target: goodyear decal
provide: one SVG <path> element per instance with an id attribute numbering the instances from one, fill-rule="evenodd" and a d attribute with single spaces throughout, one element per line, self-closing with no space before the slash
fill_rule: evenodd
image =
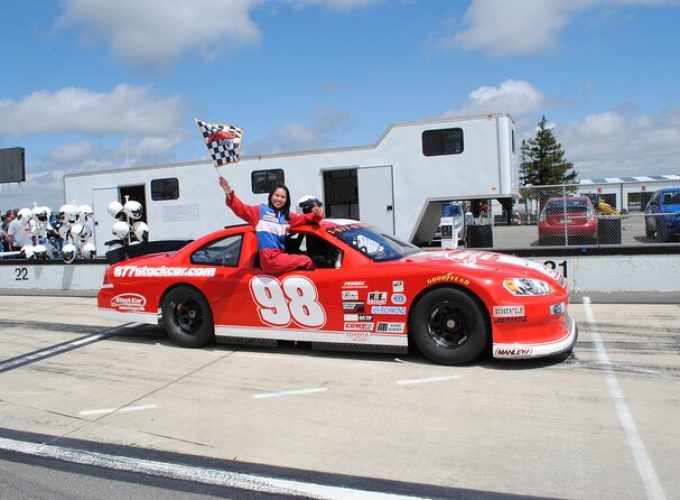
<path id="1" fill-rule="evenodd" d="M 469 280 L 455 275 L 452 273 L 447 273 L 445 274 L 432 277 L 427 279 L 427 284 L 446 283 L 452 283 L 461 284 L 465 286 L 468 286 L 470 282 Z"/>

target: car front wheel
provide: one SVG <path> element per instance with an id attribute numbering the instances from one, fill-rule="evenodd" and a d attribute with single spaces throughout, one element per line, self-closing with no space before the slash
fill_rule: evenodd
<path id="1" fill-rule="evenodd" d="M 440 288 L 428 292 L 416 305 L 411 322 L 412 338 L 419 350 L 430 360 L 439 363 L 450 365 L 464 364 L 478 358 L 488 345 L 490 336 L 489 326 L 482 306 L 474 297 L 462 290 L 454 288 Z"/>
<path id="2" fill-rule="evenodd" d="M 208 302 L 200 292 L 193 288 L 186 286 L 179 286 L 169 291 L 163 302 L 162 311 L 163 325 L 169 337 L 181 347 L 202 347 L 214 341 L 214 327 L 212 314 Z"/>

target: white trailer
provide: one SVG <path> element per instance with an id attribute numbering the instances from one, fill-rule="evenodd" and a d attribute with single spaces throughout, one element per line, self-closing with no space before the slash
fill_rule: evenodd
<path id="1" fill-rule="evenodd" d="M 327 217 L 354 218 L 376 225 L 405 240 L 420 244 L 431 240 L 439 224 L 441 204 L 453 200 L 494 199 L 509 201 L 519 196 L 519 149 L 515 143 L 515 124 L 506 113 L 393 124 L 374 145 L 301 152 L 242 157 L 240 162 L 218 169 L 225 176 L 244 202 L 254 204 L 266 201 L 269 188 L 274 181 L 283 181 L 290 189 L 293 208 L 301 195 L 314 194 L 324 202 Z M 126 195 L 142 204 L 152 240 L 191 239 L 230 224 L 241 222 L 224 204 L 224 195 L 217 181 L 217 172 L 209 159 L 196 162 L 127 168 L 64 175 L 65 199 L 67 203 L 90 204 L 94 209 L 95 241 L 99 256 L 107 251 L 104 243 L 112 238 L 111 227 L 114 222 L 105 209 L 112 200 L 124 202 Z"/>

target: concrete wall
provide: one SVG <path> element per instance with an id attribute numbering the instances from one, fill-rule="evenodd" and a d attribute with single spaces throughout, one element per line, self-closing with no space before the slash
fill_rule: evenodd
<path id="1" fill-rule="evenodd" d="M 581 295 L 590 294 L 628 294 L 655 293 L 676 294 L 680 302 L 680 256 L 676 254 L 646 255 L 632 255 L 545 256 L 525 258 L 554 268 L 566 276 L 572 293 Z M 104 272 L 109 265 L 102 261 L 72 265 L 65 265 L 56 263 L 44 264 L 30 264 L 25 261 L 0 262 L 0 293 L 7 295 L 50 295 L 95 296 L 102 283 Z"/>

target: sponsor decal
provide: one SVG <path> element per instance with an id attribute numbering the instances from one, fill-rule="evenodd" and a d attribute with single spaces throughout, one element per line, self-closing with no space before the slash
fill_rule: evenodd
<path id="1" fill-rule="evenodd" d="M 499 358 L 506 357 L 510 357 L 514 358 L 521 357 L 531 357 L 533 349 L 529 347 L 521 348 L 518 347 L 514 348 L 503 348 L 499 347 L 494 350 L 494 356 Z"/>
<path id="2" fill-rule="evenodd" d="M 398 315 L 406 315 L 406 308 L 399 306 L 372 306 L 371 311 L 372 314 Z"/>
<path id="3" fill-rule="evenodd" d="M 562 314 L 566 311 L 566 307 L 564 303 L 557 303 L 559 304 L 554 304 L 550 306 L 550 313 L 553 315 L 558 315 Z"/>
<path id="4" fill-rule="evenodd" d="M 465 286 L 468 286 L 470 282 L 469 280 L 455 275 L 451 273 L 447 273 L 443 275 L 434 276 L 427 279 L 427 284 L 442 283 L 446 282 L 455 283 L 461 284 Z"/>
<path id="5" fill-rule="evenodd" d="M 374 305 L 382 305 L 386 304 L 387 300 L 387 292 L 381 291 L 372 291 L 368 293 L 367 303 Z"/>
<path id="6" fill-rule="evenodd" d="M 405 295 L 400 293 L 396 293 L 391 295 L 391 302 L 394 304 L 401 305 L 406 303 L 407 299 Z"/>
<path id="7" fill-rule="evenodd" d="M 366 342 L 369 340 L 370 334 L 369 332 L 361 331 L 346 331 L 348 332 L 344 332 L 345 336 L 346 336 L 357 342 Z"/>
<path id="8" fill-rule="evenodd" d="M 346 331 L 364 331 L 369 332 L 373 330 L 374 324 L 366 322 L 345 322 L 343 328 Z"/>
<path id="9" fill-rule="evenodd" d="M 508 306 L 493 306 L 493 316 L 497 318 L 504 317 L 521 317 L 525 315 L 523 305 L 512 305 Z"/>
<path id="10" fill-rule="evenodd" d="M 110 304 L 112 308 L 121 311 L 129 312 L 138 311 L 143 311 L 147 301 L 145 297 L 141 295 L 133 293 L 123 293 L 112 298 Z"/>
<path id="11" fill-rule="evenodd" d="M 364 302 L 360 301 L 343 301 L 343 311 L 345 312 L 364 313 Z"/>
<path id="12" fill-rule="evenodd" d="M 404 281 L 402 280 L 394 280 L 396 281 L 392 281 L 392 291 L 395 292 L 404 292 Z"/>
<path id="13" fill-rule="evenodd" d="M 366 288 L 367 286 L 365 282 L 366 281 L 345 281 L 342 287 L 343 288 Z"/>
<path id="14" fill-rule="evenodd" d="M 376 333 L 404 333 L 405 329 L 405 323 L 381 322 L 377 322 Z"/>
<path id="15" fill-rule="evenodd" d="M 518 317 L 498 317 L 494 318 L 493 322 L 496 323 L 515 323 L 526 322 L 527 320 L 526 316 L 520 316 Z"/>
<path id="16" fill-rule="evenodd" d="M 113 268 L 113 275 L 118 278 L 133 277 L 151 278 L 160 277 L 214 277 L 216 273 L 216 268 L 202 268 L 157 266 L 159 267 L 145 266 L 122 265 Z"/>
<path id="17" fill-rule="evenodd" d="M 356 290 L 343 290 L 342 293 L 342 300 L 358 300 L 358 291 Z"/>
<path id="18" fill-rule="evenodd" d="M 368 321 L 369 322 L 373 320 L 373 316 L 372 315 L 360 314 L 344 314 L 344 321 L 360 321 L 364 322 Z"/>

